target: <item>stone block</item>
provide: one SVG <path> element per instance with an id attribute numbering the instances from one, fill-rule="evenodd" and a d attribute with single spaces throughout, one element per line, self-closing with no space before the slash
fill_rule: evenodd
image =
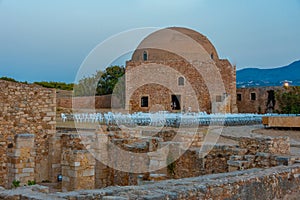
<path id="1" fill-rule="evenodd" d="M 117 196 L 106 196 L 102 197 L 102 200 L 128 200 L 128 198 Z"/>
<path id="2" fill-rule="evenodd" d="M 81 166 L 81 163 L 79 162 L 74 162 L 70 163 L 70 166 L 74 167 L 78 167 Z"/>
<path id="3" fill-rule="evenodd" d="M 61 166 L 60 162 L 59 164 L 52 164 L 51 167 L 54 168 L 60 168 Z"/>
<path id="4" fill-rule="evenodd" d="M 52 120 L 52 118 L 50 117 L 45 117 L 44 116 L 43 121 L 47 122 Z"/>
<path id="5" fill-rule="evenodd" d="M 90 169 L 88 170 L 84 170 L 82 174 L 82 176 L 85 176 L 83 177 L 88 176 L 94 176 L 95 174 L 95 170 L 94 169 Z"/>
<path id="6" fill-rule="evenodd" d="M 42 193 L 49 193 L 49 187 L 38 185 L 33 185 L 32 187 L 31 185 L 31 190 L 34 191 Z"/>
<path id="7" fill-rule="evenodd" d="M 271 155 L 270 153 L 257 152 L 256 155 L 258 157 L 262 159 L 269 159 Z"/>
<path id="8" fill-rule="evenodd" d="M 34 168 L 23 168 L 22 171 L 22 173 L 34 173 Z"/>
<path id="9" fill-rule="evenodd" d="M 19 169 L 17 169 L 11 168 L 10 170 L 9 168 L 9 173 L 19 173 Z"/>
<path id="10" fill-rule="evenodd" d="M 52 116 L 50 117 L 56 116 L 56 112 L 47 112 L 46 116 L 47 115 L 48 116 Z"/>
<path id="11" fill-rule="evenodd" d="M 73 170 L 67 170 L 67 173 L 65 174 L 64 172 L 63 175 L 64 176 L 66 175 L 73 178 L 79 177 L 79 173 L 77 171 Z"/>
<path id="12" fill-rule="evenodd" d="M 61 177 L 63 178 L 63 182 L 70 182 L 70 178 L 66 176 Z"/>
<path id="13" fill-rule="evenodd" d="M 292 158 L 289 156 L 279 156 L 275 157 L 275 159 L 277 163 L 277 165 L 285 165 L 287 166 L 292 164 Z"/>
<path id="14" fill-rule="evenodd" d="M 234 156 L 230 156 L 230 160 L 235 161 L 242 160 L 243 158 L 243 156 L 233 155 Z"/>

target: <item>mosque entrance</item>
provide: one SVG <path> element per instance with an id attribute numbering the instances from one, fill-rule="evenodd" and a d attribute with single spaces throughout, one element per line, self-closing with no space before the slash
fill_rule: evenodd
<path id="1" fill-rule="evenodd" d="M 171 98 L 171 104 L 172 110 L 181 110 L 181 103 L 180 105 L 181 99 L 181 95 L 172 95 Z"/>

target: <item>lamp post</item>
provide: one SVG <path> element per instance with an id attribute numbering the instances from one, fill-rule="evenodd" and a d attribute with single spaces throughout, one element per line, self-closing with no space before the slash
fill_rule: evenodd
<path id="1" fill-rule="evenodd" d="M 283 85 L 286 89 L 287 88 L 289 87 L 289 82 L 285 81 Z"/>
<path id="2" fill-rule="evenodd" d="M 58 182 L 62 182 L 62 175 L 60 174 L 58 175 L 57 176 L 57 180 Z"/>

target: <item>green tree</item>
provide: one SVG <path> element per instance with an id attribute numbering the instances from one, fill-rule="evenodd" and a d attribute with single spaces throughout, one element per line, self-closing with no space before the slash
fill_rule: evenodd
<path id="1" fill-rule="evenodd" d="M 112 94 L 116 85 L 119 81 L 125 81 L 123 80 L 118 80 L 121 79 L 125 73 L 125 68 L 122 66 L 112 66 L 107 68 L 106 68 L 105 72 L 101 76 L 97 85 L 97 95 L 101 95 Z M 125 84 L 120 84 L 123 85 Z M 120 85 L 119 83 L 118 85 Z"/>
<path id="2" fill-rule="evenodd" d="M 280 111 L 281 113 L 290 114 L 299 114 L 300 112 L 300 87 L 298 86 L 290 86 L 292 87 L 287 87 L 282 90 L 278 90 L 276 93 L 276 98 L 279 105 Z"/>
<path id="3" fill-rule="evenodd" d="M 74 87 L 74 95 L 77 96 L 94 96 L 97 92 L 97 86 L 98 82 L 103 74 L 103 72 L 101 71 L 97 71 L 96 73 L 88 77 L 85 77 L 79 80 L 78 84 L 75 84 Z"/>
<path id="4" fill-rule="evenodd" d="M 114 93 L 112 102 L 114 107 L 124 107 L 125 103 L 125 75 L 124 77 L 125 72 L 125 68 L 122 66 L 112 66 L 107 68 L 106 69 L 103 73 L 103 71 L 98 71 L 94 74 L 88 77 L 85 77 L 80 80 L 79 80 L 78 84 L 75 84 L 74 89 L 74 95 L 77 96 L 86 96 L 105 95 Z"/>

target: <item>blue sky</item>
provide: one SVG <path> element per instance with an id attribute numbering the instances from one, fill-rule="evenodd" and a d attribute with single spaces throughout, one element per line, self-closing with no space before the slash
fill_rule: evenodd
<path id="1" fill-rule="evenodd" d="M 73 82 L 81 64 L 92 49 L 106 39 L 120 32 L 135 28 L 181 26 L 191 28 L 202 33 L 208 37 L 216 47 L 220 57 L 227 58 L 240 69 L 246 67 L 261 67 L 266 68 L 286 65 L 300 58 L 300 0 L 253 0 L 249 1 L 243 0 L 0 0 L 0 76 L 8 76 L 23 81 L 58 81 Z"/>

